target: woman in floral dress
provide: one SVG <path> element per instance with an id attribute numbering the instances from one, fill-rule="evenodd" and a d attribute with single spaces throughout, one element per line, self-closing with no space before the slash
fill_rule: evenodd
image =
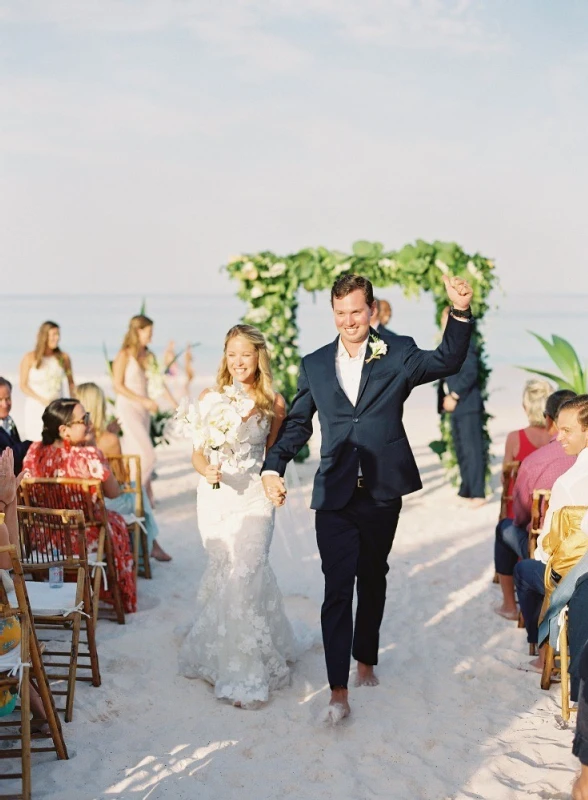
<path id="1" fill-rule="evenodd" d="M 114 498 L 119 496 L 121 489 L 104 456 L 98 448 L 84 444 L 88 431 L 89 417 L 82 405 L 75 399 L 58 399 L 49 404 L 43 415 L 42 441 L 32 444 L 23 463 L 23 468 L 34 477 L 62 477 L 100 480 L 105 497 Z M 126 613 L 136 612 L 137 603 L 136 582 L 129 534 L 123 518 L 115 511 L 107 511 L 107 517 L 113 549 L 117 579 Z M 100 527 L 86 528 L 86 539 L 89 554 L 96 552 Z M 112 603 L 110 592 L 102 590 L 101 599 Z M 72 508 L 77 507 L 72 499 Z"/>

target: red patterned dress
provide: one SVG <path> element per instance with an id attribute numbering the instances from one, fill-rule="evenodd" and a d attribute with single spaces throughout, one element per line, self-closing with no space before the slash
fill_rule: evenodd
<path id="1" fill-rule="evenodd" d="M 60 477 L 107 480 L 110 474 L 108 463 L 100 450 L 93 446 L 71 446 L 67 442 L 60 446 L 44 445 L 40 442 L 34 442 L 30 447 L 23 463 L 23 469 L 28 470 L 32 477 L 56 478 Z M 108 510 L 107 515 L 114 555 L 115 565 L 125 613 L 135 612 L 137 608 L 137 593 L 130 537 L 124 520 L 118 513 Z M 86 537 L 88 553 L 96 552 L 99 532 L 99 527 L 86 528 Z M 102 590 L 100 598 L 112 604 L 112 598 L 109 592 Z M 72 508 L 77 507 L 72 502 Z"/>

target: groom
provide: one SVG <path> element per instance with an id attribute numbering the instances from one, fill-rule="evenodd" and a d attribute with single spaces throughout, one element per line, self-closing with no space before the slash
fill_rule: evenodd
<path id="1" fill-rule="evenodd" d="M 373 288 L 369 280 L 356 274 L 339 277 L 331 290 L 331 304 L 339 335 L 336 340 L 302 359 L 297 394 L 274 445 L 269 449 L 261 474 L 267 496 L 277 507 L 285 502 L 284 472 L 287 464 L 311 437 L 313 415 L 318 411 L 322 439 L 320 465 L 315 477 L 311 507 L 316 510 L 316 535 L 326 585 L 321 620 L 327 671 L 332 694 L 327 716 L 335 723 L 349 714 L 348 687 L 351 653 L 358 663 L 356 685 L 378 685 L 373 666 L 378 663 L 379 631 L 385 605 L 387 560 L 395 535 L 403 496 L 422 487 L 416 464 L 402 424 L 403 404 L 415 386 L 457 373 L 466 358 L 471 331 L 471 287 L 462 279 L 443 277 L 452 308 L 442 341 L 435 351 L 420 350 L 411 337 L 376 334 L 369 325 L 374 305 Z M 358 601 L 354 628 L 351 610 L 356 578 Z"/>

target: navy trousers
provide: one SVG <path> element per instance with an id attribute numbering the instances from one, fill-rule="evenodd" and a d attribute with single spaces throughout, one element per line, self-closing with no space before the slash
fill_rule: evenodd
<path id="1" fill-rule="evenodd" d="M 514 568 L 514 578 L 520 609 L 524 618 L 528 642 L 534 644 L 538 643 L 538 628 L 539 618 L 545 594 L 544 576 L 545 572 L 545 564 L 535 559 L 524 559 L 516 564 Z"/>
<path id="2" fill-rule="evenodd" d="M 460 472 L 461 482 L 459 496 L 466 498 L 485 498 L 485 474 L 486 468 L 483 435 L 483 417 L 480 411 L 458 415 L 454 413 L 450 415 L 452 435 L 456 452 Z"/>
<path id="3" fill-rule="evenodd" d="M 347 688 L 351 656 L 365 664 L 374 665 L 378 663 L 379 631 L 385 606 L 388 566 L 387 561 L 393 542 L 402 505 L 402 498 L 395 499 L 388 505 L 377 505 L 366 489 L 357 489 L 348 504 L 338 511 L 316 511 L 316 533 L 325 581 L 325 594 L 321 614 L 322 631 L 328 677 L 331 688 Z M 356 578 L 357 582 L 357 607 L 354 628 L 352 606 Z"/>

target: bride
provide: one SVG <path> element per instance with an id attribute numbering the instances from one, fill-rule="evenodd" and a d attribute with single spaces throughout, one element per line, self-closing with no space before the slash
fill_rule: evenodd
<path id="1" fill-rule="evenodd" d="M 193 466 L 204 479 L 198 487 L 197 508 L 199 529 L 209 560 L 198 594 L 193 624 L 180 649 L 179 661 L 181 673 L 190 678 L 202 678 L 214 686 L 216 697 L 230 700 L 237 707 L 253 708 L 268 700 L 270 691 L 290 683 L 289 663 L 295 656 L 294 634 L 284 611 L 282 597 L 268 559 L 274 527 L 274 506 L 265 496 L 260 476 L 265 451 L 275 440 L 286 412 L 284 398 L 273 390 L 269 357 L 264 337 L 255 327 L 241 324 L 231 328 L 227 335 L 214 391 L 220 392 L 234 384 L 254 402 L 253 410 L 241 423 L 239 439 L 250 444 L 245 470 L 226 462 L 216 466 L 210 463 L 210 453 L 195 450 L 192 457 Z M 201 404 L 211 389 L 207 389 L 200 396 Z M 220 483 L 220 489 L 213 490 L 214 483 Z"/>

